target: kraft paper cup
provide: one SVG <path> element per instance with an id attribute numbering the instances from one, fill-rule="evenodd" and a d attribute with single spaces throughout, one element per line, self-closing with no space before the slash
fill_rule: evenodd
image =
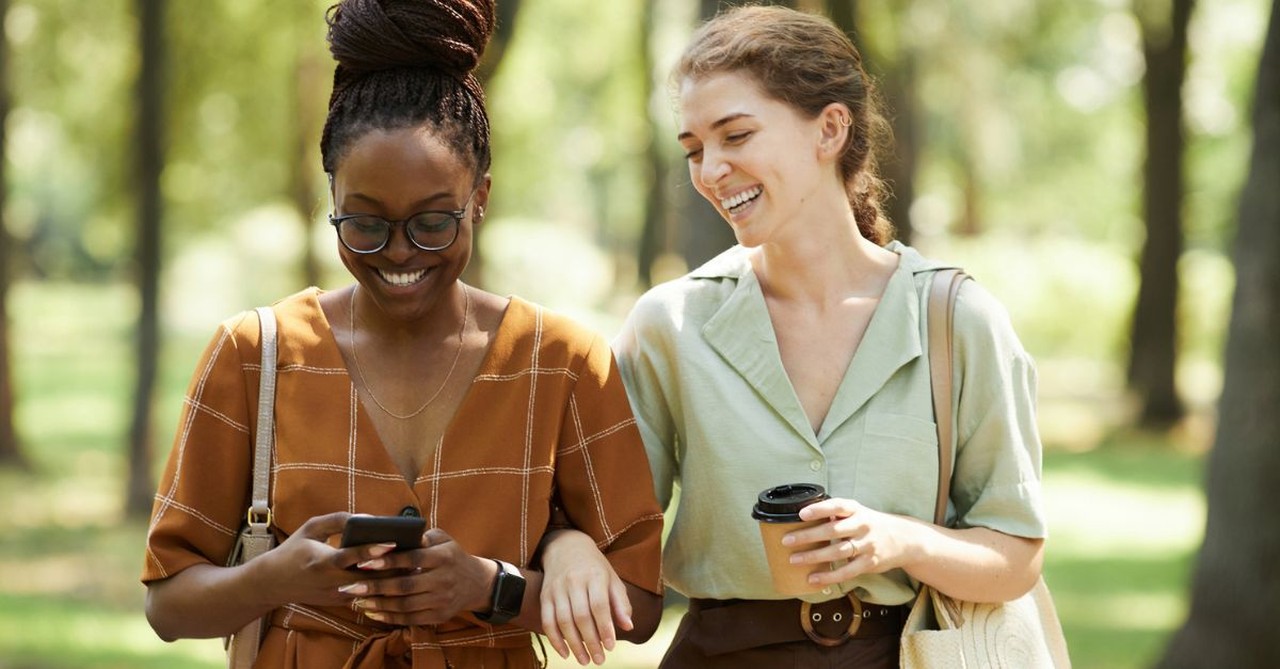
<path id="1" fill-rule="evenodd" d="M 761 491 L 751 516 L 759 522 L 760 532 L 774 587 L 782 595 L 795 596 L 819 591 L 823 586 L 808 584 L 808 576 L 816 569 L 814 564 L 794 565 L 788 561 L 793 553 L 814 549 L 827 543 L 822 541 L 785 547 L 781 541 L 784 535 L 798 529 L 820 525 L 824 520 L 800 521 L 799 511 L 807 505 L 830 498 L 823 487 L 816 484 L 801 483 L 778 486 Z"/>

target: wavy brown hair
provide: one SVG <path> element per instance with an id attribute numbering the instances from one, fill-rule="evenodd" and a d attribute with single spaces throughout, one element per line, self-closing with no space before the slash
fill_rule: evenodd
<path id="1" fill-rule="evenodd" d="M 864 70 L 861 55 L 847 35 L 825 17 L 776 6 L 749 6 L 727 9 L 701 26 L 694 34 L 672 72 L 673 85 L 725 72 L 747 72 L 768 96 L 788 104 L 809 118 L 816 118 L 830 103 L 843 103 L 852 111 L 852 131 L 840 157 L 839 170 L 861 234 L 879 246 L 893 240 L 893 227 L 881 210 L 881 202 L 888 192 L 877 172 L 876 148 L 887 144 L 891 128 L 879 109 L 877 88 Z"/>
<path id="2" fill-rule="evenodd" d="M 321 139 L 323 169 L 331 175 L 354 142 L 370 131 L 428 126 L 475 168 L 477 181 L 490 169 L 490 130 L 483 90 L 473 72 L 495 27 L 494 0 L 344 0 L 330 7 L 327 14 L 329 48 L 337 63 L 327 117 Z"/>

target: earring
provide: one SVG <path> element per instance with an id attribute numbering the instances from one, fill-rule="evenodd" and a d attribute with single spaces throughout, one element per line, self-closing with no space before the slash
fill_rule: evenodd
<path id="1" fill-rule="evenodd" d="M 845 127 L 850 127 L 853 122 L 851 116 L 840 115 L 840 124 Z"/>

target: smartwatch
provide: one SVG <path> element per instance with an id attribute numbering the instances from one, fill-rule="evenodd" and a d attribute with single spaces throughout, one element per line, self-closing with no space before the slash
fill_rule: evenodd
<path id="1" fill-rule="evenodd" d="M 491 597 L 491 610 L 487 613 L 475 613 L 476 617 L 487 624 L 496 626 L 506 623 L 520 613 L 526 584 L 526 580 L 515 565 L 495 559 L 498 569 Z"/>

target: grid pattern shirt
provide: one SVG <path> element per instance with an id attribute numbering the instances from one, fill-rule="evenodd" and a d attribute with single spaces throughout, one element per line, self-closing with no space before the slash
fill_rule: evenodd
<path id="1" fill-rule="evenodd" d="M 337 511 L 393 516 L 412 506 L 434 527 L 442 528 L 472 554 L 528 565 L 549 523 L 553 489 L 573 525 L 592 536 L 623 580 L 660 594 L 659 552 L 663 518 L 655 501 L 642 443 L 608 345 L 599 335 L 523 300 L 512 298 L 479 372 L 427 464 L 410 486 L 387 453 L 361 402 L 321 307 L 314 287 L 276 303 L 279 343 L 274 449 L 270 481 L 273 530 L 281 542 L 311 517 Z M 224 565 L 248 508 L 260 356 L 259 326 L 251 310 L 222 323 L 204 353 L 190 383 L 174 444 L 156 496 L 141 580 L 148 582 L 169 577 L 197 563 Z M 428 666 L 536 666 L 529 633 L 512 626 L 488 627 L 466 614 L 439 626 L 393 629 L 369 620 L 349 608 L 316 608 L 292 605 L 275 611 L 258 664 L 276 667 L 339 667 L 356 655 L 361 667 Z"/>

